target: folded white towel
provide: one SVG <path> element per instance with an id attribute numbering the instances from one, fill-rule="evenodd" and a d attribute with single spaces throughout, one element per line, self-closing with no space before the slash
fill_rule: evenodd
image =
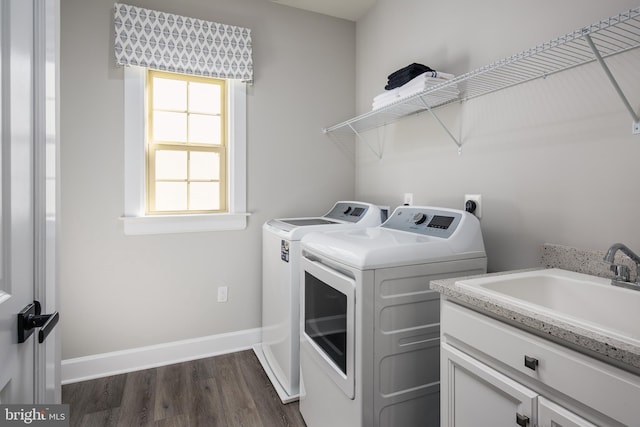
<path id="1" fill-rule="evenodd" d="M 400 91 L 400 97 L 403 98 L 407 97 L 419 92 L 424 91 L 434 86 L 443 84 L 446 80 L 424 76 L 424 74 L 417 77 L 412 80 L 404 85 L 398 88 Z M 457 94 L 458 92 L 456 86 L 452 86 L 441 90 L 448 92 L 451 92 Z"/>
<path id="2" fill-rule="evenodd" d="M 448 80 L 453 79 L 455 76 L 452 74 L 442 72 L 438 71 L 428 71 L 415 78 L 422 76 L 436 78 Z"/>
<path id="3" fill-rule="evenodd" d="M 387 91 L 384 92 L 378 95 L 373 98 L 373 102 L 392 100 L 399 97 L 400 95 L 400 88 L 395 88 L 395 89 Z"/>
<path id="4" fill-rule="evenodd" d="M 394 99 L 379 101 L 373 102 L 372 104 L 372 108 L 373 110 L 381 108 L 385 106 L 389 105 L 398 100 L 400 100 L 400 98 L 394 98 Z"/>
<path id="5" fill-rule="evenodd" d="M 398 100 L 400 97 L 400 88 L 396 88 L 392 90 L 386 91 L 374 97 L 372 107 L 374 109 L 380 108 Z"/>
<path id="6" fill-rule="evenodd" d="M 428 76 L 429 73 L 427 72 L 416 77 L 408 82 L 404 85 L 398 88 L 399 89 L 406 87 L 410 87 L 415 85 L 419 85 L 427 83 L 431 83 L 431 85 L 442 83 L 451 79 L 445 79 L 432 77 Z"/>
<path id="7" fill-rule="evenodd" d="M 391 90 L 386 91 L 374 97 L 372 104 L 372 110 L 379 109 L 392 103 L 424 91 L 431 87 L 444 83 L 447 80 L 454 79 L 454 75 L 437 71 L 428 71 L 416 77 L 402 86 Z M 458 96 L 459 92 L 456 86 L 452 86 L 438 91 L 438 94 L 433 97 L 435 99 L 449 100 Z"/>
<path id="8" fill-rule="evenodd" d="M 432 72 L 426 72 L 419 75 L 414 78 L 399 88 L 408 87 L 413 85 L 422 84 L 426 82 L 441 83 L 446 80 L 450 80 L 455 77 L 451 74 L 447 74 L 434 71 Z"/>

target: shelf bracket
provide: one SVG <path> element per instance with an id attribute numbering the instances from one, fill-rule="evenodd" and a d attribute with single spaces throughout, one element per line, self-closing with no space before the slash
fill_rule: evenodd
<path id="1" fill-rule="evenodd" d="M 458 154 L 462 154 L 462 143 L 456 138 L 445 124 L 441 120 L 436 114 L 430 106 L 426 103 L 422 97 L 420 99 L 426 109 L 435 119 L 446 132 L 448 135 L 458 147 Z"/>
<path id="2" fill-rule="evenodd" d="M 640 134 L 640 118 L 631 105 L 610 70 L 593 41 L 590 35 L 586 32 L 587 30 L 585 29 L 584 37 L 594 54 L 596 59 L 602 68 L 605 74 L 610 81 L 616 91 L 621 99 L 624 105 L 629 112 L 633 120 L 632 129 L 632 134 Z"/>
<path id="3" fill-rule="evenodd" d="M 382 153 L 378 153 L 369 143 L 352 125 L 353 124 L 348 124 L 349 127 L 356 136 L 358 140 L 364 143 L 379 160 L 383 159 L 382 158 Z"/>

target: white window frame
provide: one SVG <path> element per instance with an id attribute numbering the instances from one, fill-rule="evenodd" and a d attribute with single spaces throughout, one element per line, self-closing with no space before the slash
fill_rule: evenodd
<path id="1" fill-rule="evenodd" d="M 246 84 L 238 80 L 229 80 L 228 89 L 228 166 L 228 212 L 209 214 L 145 215 L 145 184 L 146 180 L 145 167 L 146 160 L 145 149 L 145 88 L 146 68 L 126 65 L 124 71 L 124 215 L 120 218 L 123 222 L 125 235 L 158 234 L 212 231 L 241 230 L 247 227 L 246 194 Z"/>

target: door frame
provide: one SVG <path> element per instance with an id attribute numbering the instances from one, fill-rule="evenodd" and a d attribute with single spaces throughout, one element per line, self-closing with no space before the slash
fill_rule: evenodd
<path id="1" fill-rule="evenodd" d="M 58 234 L 59 180 L 57 176 L 59 168 L 59 145 L 58 140 L 59 118 L 59 41 L 60 5 L 59 0 L 34 0 L 34 71 L 33 75 L 34 95 L 33 111 L 34 149 L 34 298 L 42 303 L 43 312 L 50 313 L 57 311 L 59 304 L 58 292 L 57 239 Z M 54 329 L 43 343 L 36 345 L 34 364 L 34 403 L 40 404 L 61 403 L 61 349 L 60 340 L 61 334 Z"/>

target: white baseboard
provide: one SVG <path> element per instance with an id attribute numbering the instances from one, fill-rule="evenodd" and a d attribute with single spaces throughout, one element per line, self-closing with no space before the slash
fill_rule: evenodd
<path id="1" fill-rule="evenodd" d="M 61 375 L 62 385 L 66 384 L 98 378 L 145 369 L 238 351 L 250 349 L 261 340 L 261 328 L 247 330 L 192 339 L 113 352 L 62 360 Z"/>

